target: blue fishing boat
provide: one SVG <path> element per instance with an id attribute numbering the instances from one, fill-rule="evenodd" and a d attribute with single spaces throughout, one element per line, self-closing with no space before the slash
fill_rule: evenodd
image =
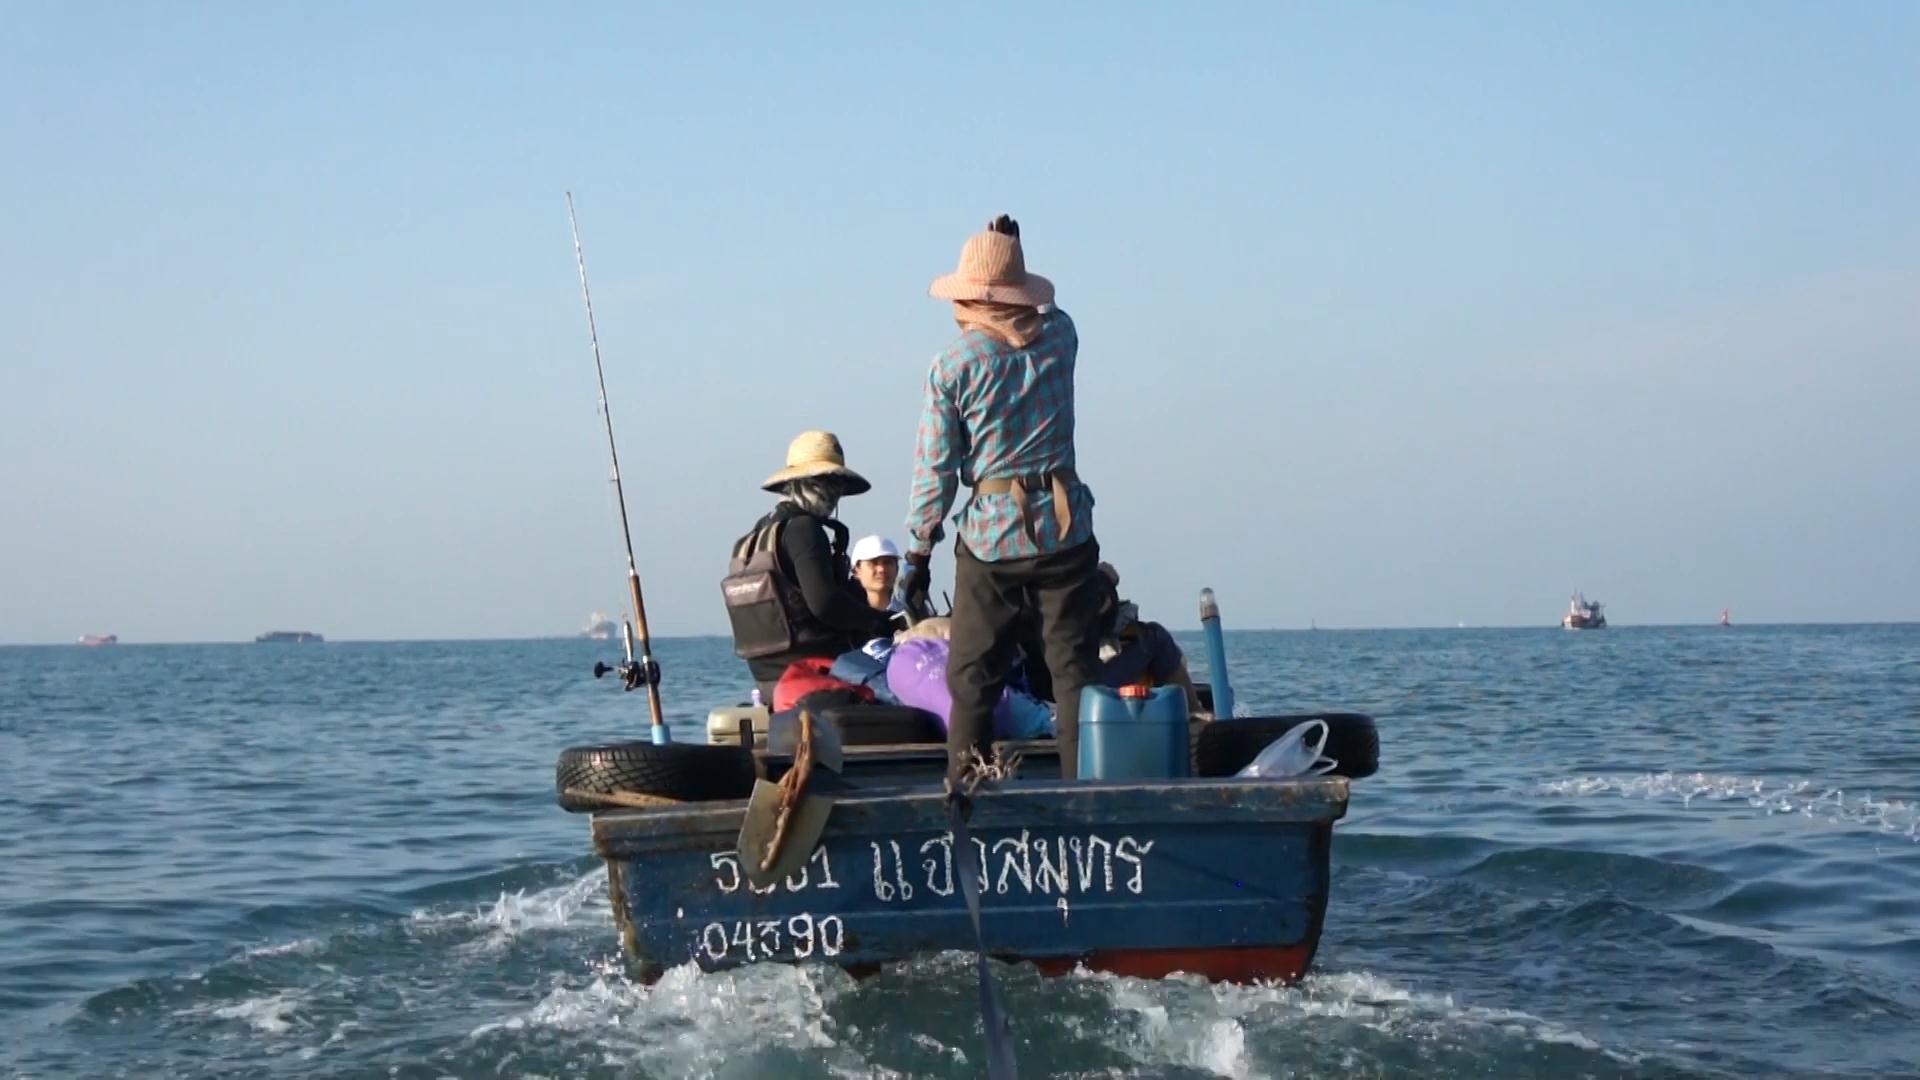
<path id="1" fill-rule="evenodd" d="M 861 974 L 921 955 L 952 950 L 976 952 L 989 1076 L 1014 1076 L 1014 1048 L 987 957 L 1029 962 L 1050 974 L 1084 967 L 1151 979 L 1182 971 L 1225 981 L 1297 980 L 1312 964 L 1328 903 L 1332 827 L 1348 808 L 1349 781 L 1375 771 L 1379 743 L 1372 719 L 1355 714 L 1237 718 L 1218 607 L 1210 590 L 1202 592 L 1201 613 L 1214 685 L 1190 698 L 1184 686 L 1086 687 L 1080 699 L 1077 780 L 1056 779 L 1063 765 L 1053 740 L 997 744 L 991 760 L 970 759 L 949 792 L 944 727 L 934 715 L 896 706 L 829 706 L 819 697 L 776 715 L 759 704 L 715 711 L 704 743 L 676 743 L 667 727 L 633 546 L 572 195 L 568 208 L 625 546 L 631 621 L 619 624 L 624 661 L 594 664 L 595 677 L 616 674 L 625 690 L 646 690 L 649 740 L 566 749 L 555 766 L 556 791 L 563 809 L 589 814 L 624 952 L 643 981 L 687 964 L 710 972 L 757 963 L 833 964 Z M 1308 730 L 1320 736 L 1302 758 Z"/>
<path id="2" fill-rule="evenodd" d="M 935 951 L 975 949 L 976 939 L 955 877 L 965 859 L 982 882 L 982 939 L 992 956 L 1032 962 L 1049 975 L 1083 966 L 1148 979 L 1185 971 L 1217 980 L 1298 979 L 1312 963 L 1328 899 L 1331 829 L 1348 805 L 1346 777 L 1295 780 L 1189 779 L 1158 781 L 1014 780 L 976 797 L 966 850 L 956 848 L 939 785 L 860 789 L 837 798 L 819 843 L 798 870 L 765 886 L 750 882 L 736 846 L 747 804 L 742 800 L 599 813 L 592 819 L 593 844 L 607 863 L 614 915 L 626 952 L 646 979 L 686 962 L 710 971 L 757 963 L 827 963 L 861 971 Z"/>
<path id="3" fill-rule="evenodd" d="M 1159 777 L 1059 781 L 1056 745 L 1049 739 L 999 743 L 1000 758 L 1019 761 L 1018 774 L 975 793 L 964 839 L 957 844 L 943 788 L 947 749 L 941 743 L 873 741 L 910 728 L 897 708 L 855 706 L 820 709 L 818 721 L 847 742 L 831 772 L 811 772 L 832 801 L 822 825 L 779 878 L 749 865 L 746 823 L 759 790 L 805 783 L 801 750 L 763 747 L 770 714 L 758 707 L 713 710 L 706 744 L 636 742 L 568 749 L 555 769 L 559 801 L 565 809 L 591 814 L 594 850 L 605 860 L 619 937 L 640 979 L 688 962 L 710 971 L 757 963 L 828 963 L 859 971 L 933 952 L 976 947 L 1056 973 L 1082 966 L 1145 978 L 1187 971 L 1218 981 L 1295 980 L 1311 967 L 1328 899 L 1331 831 L 1347 809 L 1350 782 L 1377 769 L 1378 737 L 1372 719 L 1359 713 L 1327 713 L 1188 721 L 1187 755 Z M 1239 775 L 1272 741 L 1316 720 L 1328 726 L 1324 751 L 1336 764 L 1332 775 L 1275 780 Z M 971 868 L 981 885 L 981 929 L 976 940 L 954 876 Z"/>

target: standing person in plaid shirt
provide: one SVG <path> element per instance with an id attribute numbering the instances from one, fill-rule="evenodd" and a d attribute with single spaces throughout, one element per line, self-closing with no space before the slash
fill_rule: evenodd
<path id="1" fill-rule="evenodd" d="M 1077 776 L 1079 697 L 1097 671 L 1098 623 L 1104 592 L 1092 522 L 1093 495 L 1077 477 L 1074 444 L 1074 374 L 1078 342 L 1073 320 L 1052 304 L 1055 289 L 1045 278 L 1026 272 L 1017 222 L 1003 215 L 965 243 L 956 272 L 933 281 L 931 296 L 952 301 L 961 333 L 931 364 L 918 431 L 908 524 L 911 540 L 908 607 L 923 608 L 932 548 L 944 535 L 943 522 L 963 482 L 972 490 L 954 518 L 958 532 L 948 677 L 952 701 L 948 733 L 950 782 L 964 776 L 975 752 L 991 759 L 992 715 L 1013 662 L 1020 620 L 1037 614 L 1058 712 L 1056 728 L 1063 777 Z"/>

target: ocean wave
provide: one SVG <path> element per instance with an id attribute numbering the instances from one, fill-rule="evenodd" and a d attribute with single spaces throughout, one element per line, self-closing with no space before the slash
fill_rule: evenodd
<path id="1" fill-rule="evenodd" d="M 1256 1075 L 1247 1047 L 1247 1031 L 1240 1017 L 1210 1015 L 1182 1010 L 1176 1013 L 1155 986 L 1135 980 L 1117 979 L 1106 984 L 1114 1013 L 1132 1015 L 1135 1030 L 1114 1044 L 1141 1065 L 1193 1069 L 1233 1080 L 1243 1080 Z"/>
<path id="2" fill-rule="evenodd" d="M 529 893 L 525 889 L 499 893 L 490 906 L 450 911 L 417 908 L 409 918 L 414 926 L 429 931 L 446 928 L 477 927 L 487 931 L 484 936 L 468 944 L 469 948 L 499 948 L 527 932 L 563 930 L 584 916 L 598 923 L 610 923 L 611 911 L 605 871 L 597 868 L 574 881 Z"/>
<path id="3" fill-rule="evenodd" d="M 473 1028 L 468 1039 L 482 1043 L 503 1039 L 517 1044 L 531 1028 L 587 1035 L 604 1051 L 634 1064 L 643 1075 L 710 1076 L 729 1058 L 752 1057 L 775 1051 L 825 1057 L 831 1063 L 855 1068 L 857 1075 L 871 1075 L 871 1068 L 837 1038 L 828 1005 L 840 985 L 852 979 L 838 970 L 769 965 L 709 974 L 688 963 L 668 970 L 651 987 L 627 979 L 618 960 L 608 960 L 585 985 L 559 984 L 523 1013 Z"/>
<path id="4" fill-rule="evenodd" d="M 1678 800 L 1683 807 L 1691 807 L 1695 801 L 1741 803 L 1770 815 L 1790 815 L 1862 827 L 1920 842 L 1920 807 L 1901 799 L 1876 799 L 1870 792 L 1850 796 L 1844 788 L 1824 786 L 1809 780 L 1777 781 L 1719 774 L 1662 772 L 1633 775 L 1598 775 L 1551 781 L 1522 789 L 1519 794 L 1536 797 L 1578 798 L 1605 795 L 1652 800 Z"/>
<path id="5" fill-rule="evenodd" d="M 1106 986 L 1115 1010 L 1131 1012 L 1144 1019 L 1139 1064 L 1196 1069 L 1233 1080 L 1267 1074 L 1261 1051 L 1276 1046 L 1283 1031 L 1290 1046 L 1325 1042 L 1349 1055 L 1357 1049 L 1351 1030 L 1357 1027 L 1392 1037 L 1389 1046 L 1429 1045 L 1463 1051 L 1479 1044 L 1518 1041 L 1541 1047 L 1562 1047 L 1629 1066 L 1641 1060 L 1637 1053 L 1609 1048 L 1575 1028 L 1523 1011 L 1462 1003 L 1453 994 L 1414 991 L 1366 970 L 1310 975 L 1294 986 L 1211 984 L 1198 979 L 1147 981 L 1080 970 L 1074 977 Z"/>
<path id="6" fill-rule="evenodd" d="M 300 995 L 294 991 L 284 991 L 278 993 L 244 1000 L 234 1004 L 206 1009 L 187 1009 L 175 1015 L 209 1015 L 216 1019 L 241 1021 L 260 1033 L 270 1035 L 284 1035 L 295 1026 L 295 1011 L 301 1003 Z"/>
<path id="7" fill-rule="evenodd" d="M 291 955 L 305 956 L 314 954 L 324 946 L 318 938 L 304 937 L 286 942 L 247 948 L 241 955 L 247 959 L 261 959 Z"/>

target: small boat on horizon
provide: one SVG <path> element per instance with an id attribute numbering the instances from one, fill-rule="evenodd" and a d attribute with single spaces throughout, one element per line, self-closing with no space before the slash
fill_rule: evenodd
<path id="1" fill-rule="evenodd" d="M 255 643 L 292 643 L 296 644 L 315 643 L 322 643 L 324 639 L 321 634 L 304 631 L 269 631 L 256 636 Z"/>
<path id="2" fill-rule="evenodd" d="M 77 641 L 78 645 L 88 647 L 97 647 L 110 646 L 118 644 L 117 634 L 107 634 L 105 635 L 81 635 Z"/>
<path id="3" fill-rule="evenodd" d="M 1602 603 L 1587 600 L 1582 593 L 1576 591 L 1571 599 L 1569 612 L 1561 619 L 1563 628 L 1572 630 L 1603 629 L 1607 626 Z"/>

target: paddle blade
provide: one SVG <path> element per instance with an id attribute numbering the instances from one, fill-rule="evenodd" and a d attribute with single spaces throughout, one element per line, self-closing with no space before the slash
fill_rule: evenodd
<path id="1" fill-rule="evenodd" d="M 737 844 L 741 864 L 746 877 L 753 885 L 764 888 L 798 872 L 817 846 L 830 816 L 833 800 L 824 796 L 804 793 L 790 815 L 776 860 L 764 871 L 759 867 L 779 827 L 780 791 L 778 784 L 759 779 L 755 785 L 743 821 Z"/>

